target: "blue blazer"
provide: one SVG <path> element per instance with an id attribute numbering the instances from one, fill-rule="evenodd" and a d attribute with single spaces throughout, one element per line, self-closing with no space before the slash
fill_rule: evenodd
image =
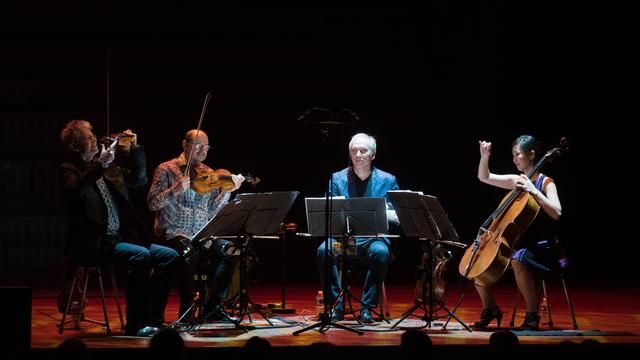
<path id="1" fill-rule="evenodd" d="M 395 176 L 391 174 L 373 167 L 372 174 L 363 197 L 384 197 L 386 200 L 389 208 L 393 208 L 387 195 L 387 191 L 400 189 Z M 352 179 L 356 176 L 351 166 L 335 173 L 332 176 L 333 183 L 331 189 L 331 196 L 343 196 L 347 198 L 357 197 L 355 183 Z"/>

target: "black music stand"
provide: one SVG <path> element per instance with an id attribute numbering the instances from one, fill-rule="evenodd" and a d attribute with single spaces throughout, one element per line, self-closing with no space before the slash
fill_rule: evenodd
<path id="1" fill-rule="evenodd" d="M 239 317 L 236 324 L 238 326 L 246 314 L 252 322 L 248 309 L 249 304 L 272 326 L 274 325 L 263 312 L 255 304 L 249 297 L 248 280 L 248 270 L 246 264 L 246 255 L 253 239 L 273 235 L 281 229 L 284 218 L 298 195 L 298 191 L 286 191 L 288 192 L 252 193 L 239 194 L 236 198 L 225 205 L 211 221 L 196 234 L 191 242 L 194 248 L 198 248 L 210 241 L 219 238 L 225 238 L 232 239 L 232 248 L 225 249 L 226 253 L 237 253 L 240 257 L 240 290 L 234 303 L 239 305 Z M 202 320 L 204 321 L 211 314 L 206 314 Z"/>
<path id="2" fill-rule="evenodd" d="M 416 299 L 416 303 L 408 310 L 403 315 L 391 328 L 395 328 L 410 315 L 418 309 L 423 309 L 424 313 L 422 319 L 427 322 L 426 327 L 431 328 L 432 321 L 436 319 L 433 315 L 439 310 L 445 310 L 450 316 L 454 318 L 468 330 L 472 330 L 463 322 L 438 299 L 434 295 L 434 277 L 435 265 L 433 248 L 442 244 L 458 244 L 458 238 L 457 233 L 450 222 L 446 213 L 436 197 L 415 192 L 403 191 L 388 191 L 388 195 L 400 221 L 400 226 L 405 236 L 410 237 L 415 237 L 421 240 L 425 240 L 423 247 L 427 256 L 427 263 L 423 273 L 421 299 Z M 429 285 L 426 290 L 427 280 Z"/>
<path id="3" fill-rule="evenodd" d="M 356 319 L 352 304 L 352 298 L 369 309 L 373 313 L 379 317 L 385 319 L 372 308 L 363 304 L 361 300 L 351 293 L 348 269 L 349 256 L 355 255 L 355 242 L 354 237 L 380 237 L 388 232 L 388 227 L 385 198 L 353 198 L 349 199 L 339 198 L 332 198 L 327 205 L 327 198 L 305 198 L 308 230 L 312 236 L 323 237 L 330 236 L 342 243 L 342 251 L 337 262 L 342 269 L 341 290 L 329 310 L 322 314 L 319 322 L 315 323 L 293 333 L 295 335 L 311 329 L 319 327 L 321 332 L 327 329 L 331 326 L 355 332 L 361 336 L 363 332 L 331 321 L 331 314 L 344 298 L 348 301 L 350 311 Z M 328 276 L 324 280 L 326 289 L 330 289 Z M 325 294 L 325 299 L 329 298 L 329 294 Z M 329 246 L 330 242 L 325 243 Z"/>

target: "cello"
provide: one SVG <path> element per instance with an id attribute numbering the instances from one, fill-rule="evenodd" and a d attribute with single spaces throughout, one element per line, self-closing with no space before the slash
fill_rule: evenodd
<path id="1" fill-rule="evenodd" d="M 474 280 L 476 284 L 488 286 L 496 282 L 507 269 L 513 252 L 512 248 L 518 236 L 525 231 L 537 216 L 540 206 L 532 195 L 520 188 L 516 188 L 508 193 L 503 199 L 498 207 L 482 224 L 473 243 L 466 250 L 459 264 L 459 273 L 465 277 Z M 541 158 L 527 175 L 530 178 L 540 170 L 545 163 L 568 151 L 566 138 L 562 138 L 559 146 L 549 151 Z"/>

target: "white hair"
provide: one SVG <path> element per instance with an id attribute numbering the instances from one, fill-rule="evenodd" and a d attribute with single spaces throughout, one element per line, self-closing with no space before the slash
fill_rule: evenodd
<path id="1" fill-rule="evenodd" d="M 79 140 L 81 136 L 80 129 L 87 128 L 92 129 L 91 125 L 88 121 L 84 120 L 72 120 L 66 124 L 64 129 L 60 132 L 60 139 L 65 150 L 70 153 L 73 153 L 74 151 L 71 146 Z"/>
<path id="2" fill-rule="evenodd" d="M 353 136 L 349 144 L 349 148 L 350 150 L 353 145 L 353 143 L 357 140 L 364 140 L 369 151 L 373 154 L 375 154 L 377 145 L 376 140 L 374 137 L 364 133 L 358 133 Z"/>

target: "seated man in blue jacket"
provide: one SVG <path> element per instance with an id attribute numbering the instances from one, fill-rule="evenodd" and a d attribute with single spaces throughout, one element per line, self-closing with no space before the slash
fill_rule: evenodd
<path id="1" fill-rule="evenodd" d="M 352 137 L 349 146 L 350 166 L 332 175 L 331 190 L 331 196 L 336 197 L 341 196 L 345 198 L 366 197 L 386 197 L 388 206 L 387 214 L 390 222 L 398 223 L 396 214 L 390 207 L 387 191 L 399 189 L 395 176 L 371 166 L 376 154 L 376 141 L 374 137 L 363 133 L 358 133 Z M 365 259 L 366 274 L 362 297 L 362 307 L 360 311 L 360 322 L 369 323 L 375 322 L 370 310 L 377 306 L 380 298 L 382 282 L 385 278 L 390 257 L 389 242 L 388 238 L 356 238 L 356 253 Z M 333 304 L 339 295 L 341 286 L 335 259 L 331 256 L 329 272 L 329 293 L 325 300 Z M 325 263 L 325 242 L 319 246 L 317 253 L 317 260 L 320 275 L 324 290 Z M 331 316 L 334 321 L 342 320 L 344 315 L 344 308 L 341 302 L 334 310 Z"/>

